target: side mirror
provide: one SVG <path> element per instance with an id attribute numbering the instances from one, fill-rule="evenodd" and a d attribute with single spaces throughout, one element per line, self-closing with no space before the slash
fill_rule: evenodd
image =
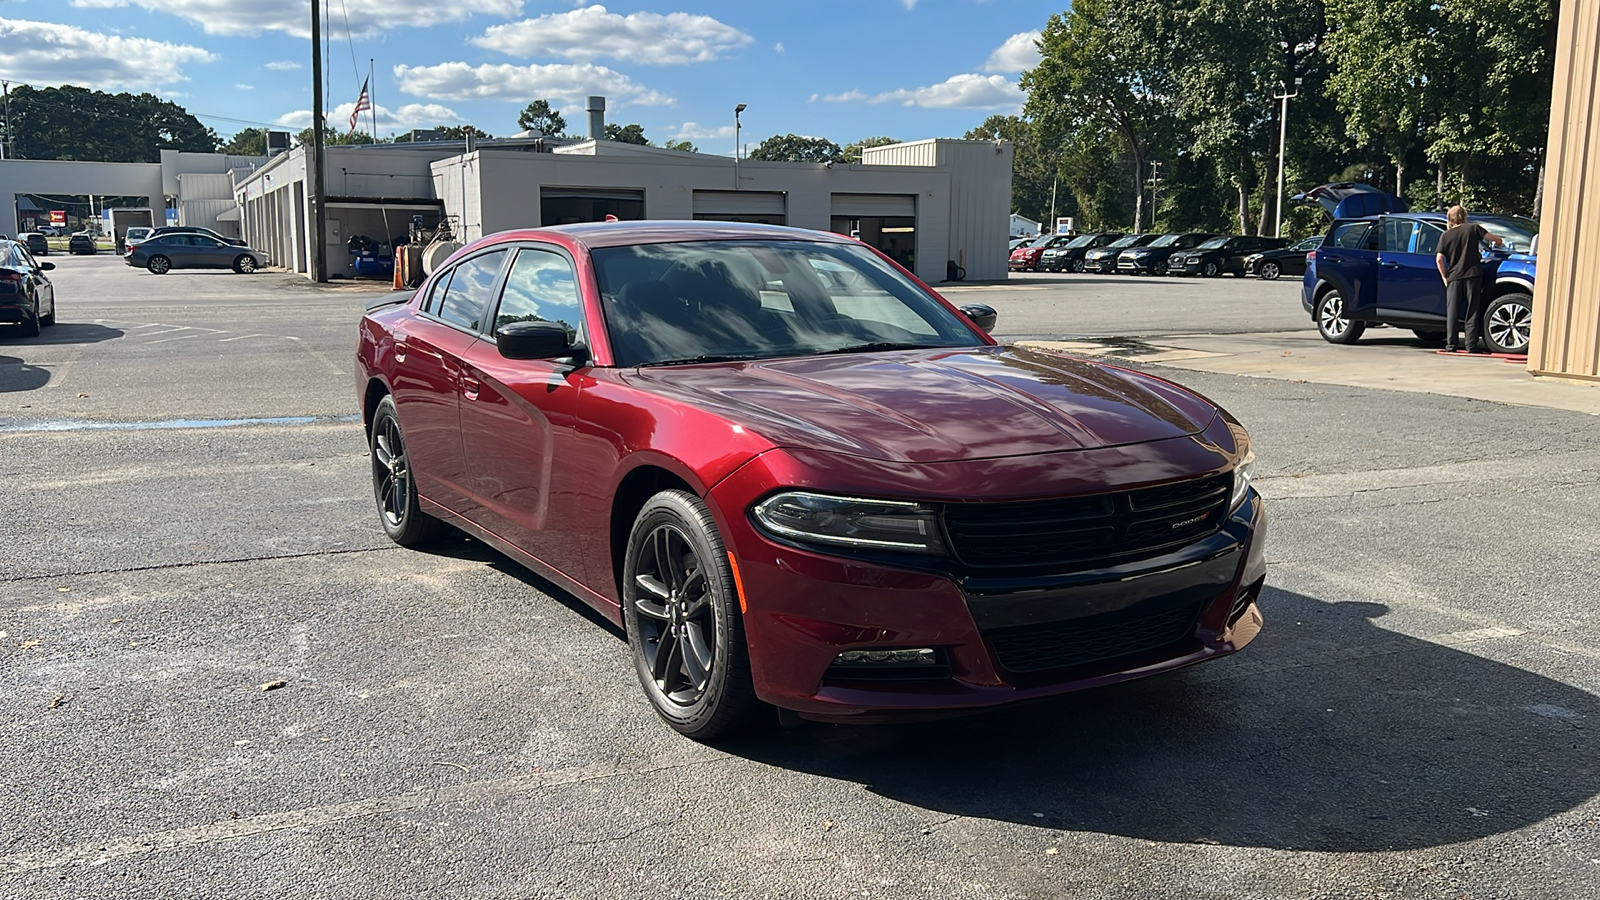
<path id="1" fill-rule="evenodd" d="M 46 261 L 38 263 L 41 271 L 50 271 L 56 268 L 55 263 Z"/>
<path id="2" fill-rule="evenodd" d="M 497 348 L 502 356 L 508 359 L 547 359 L 570 358 L 580 365 L 588 360 L 588 348 L 581 344 L 573 344 L 569 341 L 566 328 L 558 323 L 539 321 L 513 322 L 499 329 L 496 335 Z"/>
<path id="3" fill-rule="evenodd" d="M 973 304 L 960 307 L 960 311 L 977 326 L 986 332 L 992 332 L 997 322 L 998 315 L 996 310 L 988 305 L 980 304 Z"/>

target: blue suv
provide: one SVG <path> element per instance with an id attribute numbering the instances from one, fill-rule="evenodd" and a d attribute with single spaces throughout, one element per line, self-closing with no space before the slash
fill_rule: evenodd
<path id="1" fill-rule="evenodd" d="M 1326 341 L 1341 344 L 1355 343 L 1367 327 L 1385 325 L 1411 329 L 1425 343 L 1444 343 L 1446 326 L 1446 291 L 1434 262 L 1438 241 L 1447 226 L 1443 213 L 1386 212 L 1375 215 L 1336 217 L 1321 247 L 1311 255 L 1303 283 L 1302 303 Z M 1536 263 L 1531 253 L 1538 226 L 1531 220 L 1514 216 L 1472 215 L 1468 218 L 1505 239 L 1506 250 L 1484 250 L 1484 307 L 1482 333 L 1493 352 L 1526 354 L 1532 323 L 1532 294 Z"/>

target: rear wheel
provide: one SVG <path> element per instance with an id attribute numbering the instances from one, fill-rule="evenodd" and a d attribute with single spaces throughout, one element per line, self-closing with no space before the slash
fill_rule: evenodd
<path id="1" fill-rule="evenodd" d="M 25 318 L 21 321 L 20 326 L 22 335 L 26 337 L 36 337 L 40 335 L 40 320 L 37 305 L 33 311 L 33 315 Z"/>
<path id="2" fill-rule="evenodd" d="M 1495 352 L 1509 354 L 1527 354 L 1531 333 L 1532 311 L 1532 299 L 1529 294 L 1518 292 L 1504 295 L 1492 301 L 1486 309 L 1483 318 L 1483 333 L 1488 344 Z"/>
<path id="3" fill-rule="evenodd" d="M 1317 302 L 1315 309 L 1315 316 L 1318 329 L 1322 337 L 1329 342 L 1339 344 L 1351 344 L 1359 339 L 1365 328 L 1365 324 L 1349 318 L 1342 295 L 1336 290 L 1327 290 Z"/>
<path id="4" fill-rule="evenodd" d="M 403 546 L 419 546 L 436 540 L 449 530 L 444 523 L 422 511 L 419 504 L 415 481 L 393 397 L 385 397 L 379 404 L 374 414 L 369 440 L 374 494 L 384 531 L 394 542 Z"/>
<path id="5" fill-rule="evenodd" d="M 726 550 L 709 510 L 696 495 L 679 489 L 657 493 L 643 506 L 631 530 L 624 561 L 622 591 L 624 625 L 641 685 L 656 712 L 676 731 L 696 740 L 709 740 L 746 727 L 761 704 L 755 698 L 739 602 Z"/>
<path id="6" fill-rule="evenodd" d="M 147 268 L 152 274 L 163 275 L 168 273 L 171 269 L 171 262 L 167 257 L 158 255 L 150 258 L 147 263 Z"/>
<path id="7" fill-rule="evenodd" d="M 1259 269 L 1259 275 L 1262 280 L 1277 280 L 1282 273 L 1280 264 L 1275 261 L 1269 261 L 1262 262 Z"/>

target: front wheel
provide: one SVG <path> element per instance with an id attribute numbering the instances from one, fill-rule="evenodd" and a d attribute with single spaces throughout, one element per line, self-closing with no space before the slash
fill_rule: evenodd
<path id="1" fill-rule="evenodd" d="M 1220 273 L 1220 268 L 1217 263 L 1208 261 L 1202 266 L 1201 275 L 1204 277 L 1217 277 Z"/>
<path id="2" fill-rule="evenodd" d="M 152 256 L 147 263 L 147 268 L 152 274 L 161 275 L 167 274 L 171 269 L 171 262 L 167 257 L 161 256 Z"/>
<path id="3" fill-rule="evenodd" d="M 1281 266 L 1276 261 L 1267 261 L 1262 263 L 1259 269 L 1259 277 L 1264 280 L 1277 280 L 1281 274 Z"/>
<path id="4" fill-rule="evenodd" d="M 424 545 L 441 537 L 448 530 L 444 523 L 422 511 L 418 499 L 415 480 L 393 397 L 383 397 L 374 413 L 369 440 L 374 495 L 380 515 L 380 522 L 387 536 L 397 544 L 409 547 Z"/>
<path id="5" fill-rule="evenodd" d="M 652 497 L 638 514 L 628 540 L 623 570 L 622 597 L 624 625 L 640 683 L 656 712 L 674 731 L 704 742 L 747 726 L 759 704 L 755 697 L 737 593 L 726 550 L 708 508 L 696 495 L 682 490 L 666 490 Z"/>
<path id="6" fill-rule="evenodd" d="M 1320 335 L 1330 343 L 1341 344 L 1351 344 L 1359 339 L 1365 328 L 1365 324 L 1349 318 L 1342 295 L 1337 290 L 1328 290 L 1317 302 L 1315 309 L 1316 322 Z"/>
<path id="7" fill-rule="evenodd" d="M 1080 258 L 1072 260 L 1071 267 L 1071 272 L 1080 274 L 1084 272 L 1085 268 L 1085 262 Z"/>
<path id="8" fill-rule="evenodd" d="M 1164 260 L 1157 260 L 1151 267 L 1150 271 L 1152 275 L 1159 276 L 1165 276 L 1168 272 L 1168 263 Z"/>
<path id="9" fill-rule="evenodd" d="M 256 261 L 253 257 L 247 254 L 242 254 L 233 261 L 233 269 L 236 273 L 245 274 L 253 274 L 257 269 Z"/>
<path id="10" fill-rule="evenodd" d="M 1485 310 L 1483 317 L 1483 334 L 1493 352 L 1518 355 L 1527 353 L 1531 337 L 1532 309 L 1532 299 L 1529 294 L 1518 292 L 1504 295 L 1492 301 Z"/>

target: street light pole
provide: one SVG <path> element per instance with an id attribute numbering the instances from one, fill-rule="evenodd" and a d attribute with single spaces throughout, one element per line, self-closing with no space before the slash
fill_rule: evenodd
<path id="1" fill-rule="evenodd" d="M 324 153 L 325 149 L 323 107 L 320 5 L 324 0 L 311 0 L 311 34 L 313 94 L 312 110 L 313 151 L 312 196 L 313 218 L 313 245 L 311 257 L 311 272 L 314 282 L 327 282 L 326 239 L 326 202 Z"/>
<path id="2" fill-rule="evenodd" d="M 736 129 L 735 133 L 735 190 L 741 189 L 741 182 L 739 169 L 741 152 L 740 146 L 741 130 L 740 115 L 747 108 L 747 104 L 740 103 L 734 108 Z"/>
<path id="3" fill-rule="evenodd" d="M 1297 76 L 1294 80 L 1295 88 L 1294 92 L 1289 92 L 1281 81 L 1278 85 L 1283 93 L 1275 93 L 1273 98 L 1281 100 L 1280 125 L 1280 145 L 1277 186 L 1275 237 L 1282 237 L 1282 220 L 1285 173 L 1284 163 L 1285 159 L 1287 110 L 1289 99 L 1297 97 L 1303 79 Z"/>

